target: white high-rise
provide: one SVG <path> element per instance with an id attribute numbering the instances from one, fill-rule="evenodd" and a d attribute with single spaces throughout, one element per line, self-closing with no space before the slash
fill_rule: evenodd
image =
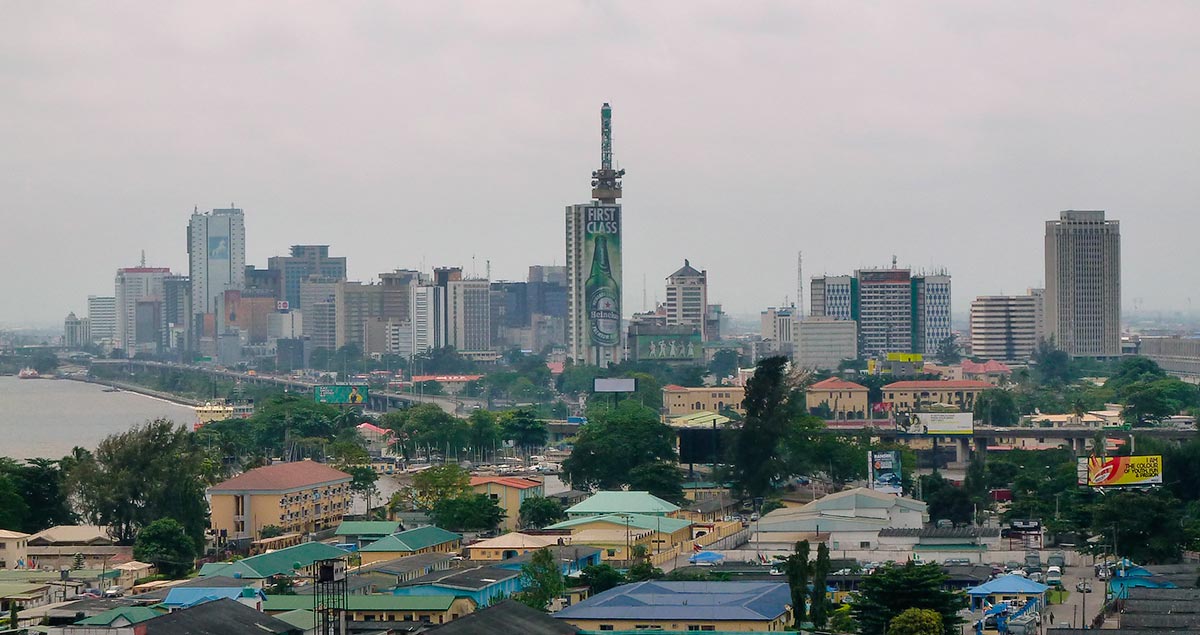
<path id="1" fill-rule="evenodd" d="M 116 321 L 113 347 L 123 349 L 130 358 L 138 351 L 156 352 L 161 340 L 161 306 L 164 296 L 164 278 L 172 274 L 167 267 L 140 267 L 118 269 L 115 280 L 115 303 Z M 159 304 L 159 316 L 154 316 L 152 304 Z"/>
<path id="2" fill-rule="evenodd" d="M 432 349 L 444 347 L 446 343 L 446 337 L 442 327 L 445 308 L 445 288 L 433 285 L 412 286 L 411 318 L 412 334 L 411 338 L 413 354 L 420 355 Z"/>
<path id="3" fill-rule="evenodd" d="M 492 350 L 490 318 L 491 311 L 490 290 L 490 282 L 486 280 L 467 279 L 449 281 L 447 289 L 447 322 L 449 326 L 448 344 L 461 352 L 482 352 Z"/>
<path id="4" fill-rule="evenodd" d="M 89 295 L 87 303 L 88 309 L 88 317 L 90 324 L 90 338 L 93 343 L 111 342 L 115 336 L 116 328 L 116 298 L 112 296 L 101 296 Z"/>
<path id="5" fill-rule="evenodd" d="M 676 271 L 667 278 L 665 310 L 667 326 L 688 326 L 700 329 L 703 341 L 709 341 L 709 335 L 705 329 L 705 315 L 707 304 L 707 272 L 697 270 L 691 266 L 689 261 L 685 259 L 683 267 Z"/>
<path id="6" fill-rule="evenodd" d="M 1061 211 L 1059 220 L 1046 222 L 1045 247 L 1046 280 L 1045 315 L 1047 334 L 1053 336 L 1056 347 L 1073 357 L 1114 357 L 1120 354 L 1121 291 L 1120 286 L 1120 234 L 1119 221 L 1105 219 L 1105 211 Z"/>
<path id="7" fill-rule="evenodd" d="M 245 235 L 243 210 L 231 207 L 226 209 L 214 209 L 209 213 L 193 212 L 188 227 L 188 246 L 193 312 L 197 314 L 220 313 L 220 298 L 226 290 L 239 290 L 245 287 Z"/>

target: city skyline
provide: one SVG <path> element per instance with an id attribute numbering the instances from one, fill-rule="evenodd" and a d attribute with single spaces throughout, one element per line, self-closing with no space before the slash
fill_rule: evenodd
<path id="1" fill-rule="evenodd" d="M 795 297 L 795 253 L 803 250 L 806 277 L 884 266 L 896 255 L 901 266 L 950 270 L 955 282 L 954 312 L 962 316 L 975 296 L 1019 293 L 1045 284 L 1041 254 L 1043 223 L 1067 209 L 1102 209 L 1123 223 L 1122 308 L 1190 310 L 1195 265 L 1186 237 L 1197 224 L 1189 210 L 1200 189 L 1189 176 L 1198 157 L 1191 114 L 1200 103 L 1187 71 L 1200 54 L 1188 30 L 1200 9 L 1184 4 L 1158 6 L 1152 14 L 1119 4 L 953 9 L 845 6 L 832 13 L 804 6 L 707 7 L 692 13 L 639 5 L 566 3 L 537 11 L 478 7 L 465 17 L 440 7 L 337 9 L 317 6 L 282 16 L 263 8 L 242 7 L 214 24 L 211 11 L 179 5 L 145 17 L 134 11 L 21 5 L 0 28 L 13 62 L 2 67 L 14 90 L 0 108 L 9 143 L 0 182 L 10 194 L 0 250 L 40 273 L 0 279 L 0 324 L 58 325 L 69 310 L 84 315 L 87 295 L 109 295 L 114 270 L 135 265 L 145 249 L 148 263 L 187 273 L 187 248 L 179 227 L 191 212 L 234 205 L 246 210 L 246 262 L 261 266 L 294 244 L 329 244 L 348 259 L 350 280 L 365 280 L 392 269 L 458 265 L 482 275 L 489 260 L 494 279 L 521 280 L 530 264 L 562 264 L 561 206 L 586 199 L 595 157 L 595 107 L 608 100 L 619 113 L 616 157 L 637 176 L 624 193 L 625 316 L 640 309 L 663 296 L 662 281 L 685 257 L 710 274 L 710 297 L 732 315 L 751 315 Z M 604 59 L 612 72 L 601 86 L 576 68 L 597 67 Z M 1011 18 L 1030 11 L 1041 18 L 1028 23 Z M 323 37 L 316 44 L 306 36 L 319 23 Z M 453 73 L 426 62 L 441 55 Z"/>

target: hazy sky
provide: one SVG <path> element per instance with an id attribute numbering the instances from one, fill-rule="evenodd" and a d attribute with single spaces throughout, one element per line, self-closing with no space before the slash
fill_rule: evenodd
<path id="1" fill-rule="evenodd" d="M 385 270 L 460 264 L 482 275 L 490 258 L 493 279 L 524 279 L 528 264 L 564 262 L 564 205 L 588 199 L 590 172 L 599 162 L 598 109 L 605 100 L 614 106 L 615 153 L 625 177 L 625 309 L 641 310 L 644 277 L 650 302 L 663 296 L 663 279 L 687 259 L 710 274 L 710 298 L 734 313 L 752 312 L 795 295 L 796 251 L 803 250 L 806 276 L 890 263 L 950 269 L 957 311 L 978 294 L 1018 293 L 1043 281 L 1043 224 L 1063 209 L 1105 209 L 1122 223 L 1124 306 L 1187 309 L 1198 280 L 1197 203 L 1200 198 L 1200 4 L 1193 2 L 571 2 L 60 2 L 12 0 L 0 8 L 0 293 L 0 323 L 58 324 L 67 311 L 86 312 L 86 294 L 112 294 L 115 268 L 135 265 L 143 248 L 149 263 L 187 272 L 185 229 L 190 212 L 235 204 L 246 211 L 248 262 L 261 266 L 296 243 L 328 243 L 349 261 L 351 279 L 368 279 Z"/>

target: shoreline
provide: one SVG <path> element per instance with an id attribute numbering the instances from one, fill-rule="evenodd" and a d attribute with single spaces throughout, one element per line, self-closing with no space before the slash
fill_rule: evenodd
<path id="1" fill-rule="evenodd" d="M 180 396 L 151 389 L 135 384 L 126 382 L 102 380 L 84 376 L 60 376 L 59 380 L 63 379 L 98 385 L 106 387 L 113 387 L 143 396 L 176 405 L 193 408 L 202 405 L 203 402 Z"/>

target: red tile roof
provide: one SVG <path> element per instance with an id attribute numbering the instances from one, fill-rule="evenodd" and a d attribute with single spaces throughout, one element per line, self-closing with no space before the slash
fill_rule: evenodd
<path id="1" fill-rule="evenodd" d="M 963 373 L 976 374 L 984 374 L 993 373 L 1006 374 L 1012 372 L 1010 367 L 1003 363 L 995 360 L 988 360 L 982 363 L 978 363 L 968 360 L 963 360 L 962 365 Z"/>
<path id="2" fill-rule="evenodd" d="M 915 380 L 913 381 L 900 381 L 883 386 L 883 390 L 925 390 L 970 389 L 986 389 L 996 387 L 986 382 L 971 380 L 950 380 L 946 381 L 932 380 Z"/>
<path id="3" fill-rule="evenodd" d="M 810 386 L 808 390 L 829 390 L 868 391 L 867 387 L 836 377 L 831 377 L 816 383 Z"/>
<path id="4" fill-rule="evenodd" d="M 304 461 L 277 464 L 253 469 L 209 488 L 209 492 L 236 491 L 282 491 L 300 489 L 326 483 L 351 480 L 351 475 L 326 465 L 305 459 Z"/>
<path id="5" fill-rule="evenodd" d="M 527 489 L 543 485 L 543 483 L 532 479 L 516 477 L 493 477 L 486 476 L 482 477 L 472 477 L 469 485 L 474 486 L 493 483 L 518 489 Z"/>

